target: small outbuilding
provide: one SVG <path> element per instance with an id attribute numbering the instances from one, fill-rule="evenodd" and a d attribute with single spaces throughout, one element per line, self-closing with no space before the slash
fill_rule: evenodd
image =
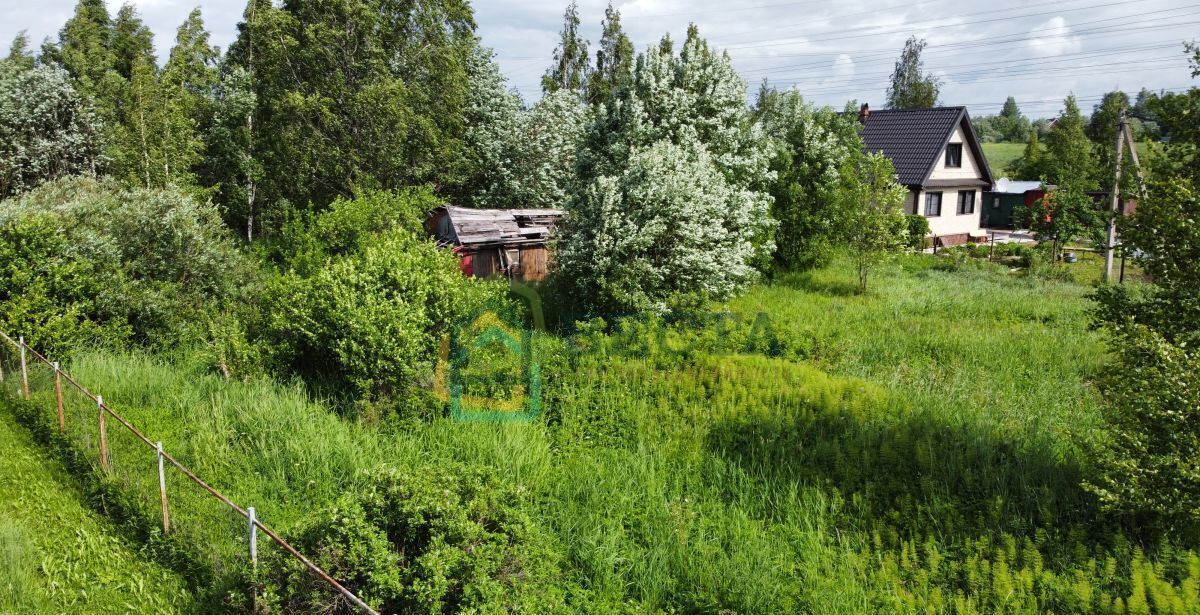
<path id="1" fill-rule="evenodd" d="M 982 215 L 982 226 L 986 228 L 999 229 L 1014 229 L 1013 215 L 1017 206 L 1028 206 L 1032 203 L 1027 201 L 1027 193 L 1041 190 L 1041 183 L 1037 181 L 1015 181 L 1003 176 L 998 180 L 990 191 L 984 191 L 984 205 Z"/>
<path id="2" fill-rule="evenodd" d="M 555 227 L 563 218 L 565 212 L 555 209 L 480 209 L 446 206 L 434 210 L 426 222 L 426 229 L 435 236 L 440 246 L 452 248 L 461 257 L 460 268 L 465 275 L 480 277 L 498 275 L 525 281 L 541 281 L 547 277 L 552 258 L 550 249 Z"/>

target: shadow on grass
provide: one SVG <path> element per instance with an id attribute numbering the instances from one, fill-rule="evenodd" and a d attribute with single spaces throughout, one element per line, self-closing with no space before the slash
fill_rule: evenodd
<path id="1" fill-rule="evenodd" d="M 788 288 L 824 295 L 838 297 L 858 296 L 862 294 L 859 287 L 857 280 L 844 279 L 831 276 L 826 272 L 820 271 L 801 271 L 788 273 L 780 276 L 776 279 L 776 284 Z"/>
<path id="2" fill-rule="evenodd" d="M 778 416 L 737 417 L 715 423 L 709 433 L 709 448 L 776 487 L 797 484 L 836 489 L 846 501 L 844 512 L 855 527 L 900 539 L 931 535 L 972 537 L 1006 532 L 1027 537 L 1040 530 L 1085 528 L 1099 539 L 1112 529 L 1101 517 L 1096 499 L 1083 489 L 1084 468 L 1061 451 L 1062 445 L 1036 435 L 1021 443 L 988 427 L 946 421 L 929 413 L 897 414 L 865 421 L 850 415 L 820 415 L 804 424 Z"/>

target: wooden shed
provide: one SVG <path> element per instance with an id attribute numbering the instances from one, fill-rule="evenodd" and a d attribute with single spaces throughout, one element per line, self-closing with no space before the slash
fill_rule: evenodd
<path id="1" fill-rule="evenodd" d="M 448 206 L 434 209 L 426 223 L 427 230 L 436 237 L 439 245 L 451 248 L 461 256 L 460 268 L 464 274 L 479 277 L 499 275 L 525 281 L 541 281 L 548 275 L 551 258 L 550 247 L 554 228 L 565 214 L 561 209 L 477 209 Z"/>

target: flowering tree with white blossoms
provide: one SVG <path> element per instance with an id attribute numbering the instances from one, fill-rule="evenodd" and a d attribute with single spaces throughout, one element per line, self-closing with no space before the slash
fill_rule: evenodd
<path id="1" fill-rule="evenodd" d="M 604 310 L 669 310 L 712 298 L 725 298 L 755 279 L 757 268 L 768 263 L 774 248 L 770 213 L 768 153 L 761 131 L 750 120 L 746 104 L 746 85 L 733 68 L 727 54 L 713 52 L 692 26 L 679 57 L 665 43 L 640 53 L 632 81 L 617 92 L 613 102 L 598 109 L 580 153 L 580 187 L 568 207 L 570 212 L 556 259 L 564 282 L 587 308 Z"/>
<path id="2" fill-rule="evenodd" d="M 10 60 L 0 61 L 0 199 L 27 191 L 45 182 L 69 175 L 83 173 L 95 175 L 101 163 L 100 140 L 101 126 L 90 105 L 72 86 L 70 76 L 61 68 L 47 66 L 27 67 Z"/>
<path id="3" fill-rule="evenodd" d="M 634 152 L 621 175 L 599 177 L 574 201 L 571 215 L 573 234 L 559 249 L 557 261 L 592 301 L 590 307 L 617 312 L 649 310 L 659 312 L 694 305 L 710 297 L 725 297 L 756 277 L 752 264 L 755 217 L 764 216 L 760 195 L 731 185 L 721 174 L 704 145 L 694 141 L 676 145 L 665 140 Z"/>
<path id="4" fill-rule="evenodd" d="M 458 192 L 460 203 L 467 206 L 502 208 L 560 208 L 564 206 L 576 174 L 576 153 L 583 136 L 589 109 L 580 102 L 577 91 L 561 90 L 548 94 L 529 109 L 525 109 L 519 95 L 508 88 L 490 49 L 479 47 L 472 55 L 468 70 L 471 86 L 468 92 L 467 132 L 465 137 L 467 168 L 465 184 Z"/>

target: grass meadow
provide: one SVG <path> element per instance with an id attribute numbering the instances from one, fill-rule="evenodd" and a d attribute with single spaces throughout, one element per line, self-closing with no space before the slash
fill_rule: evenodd
<path id="1" fill-rule="evenodd" d="M 83 353 L 66 368 L 187 465 L 286 535 L 348 491 L 366 488 L 364 475 L 382 465 L 423 473 L 470 467 L 510 486 L 548 549 L 553 584 L 565 588 L 560 610 L 587 612 L 955 612 L 1195 612 L 1200 606 L 1200 557 L 1165 537 L 1133 535 L 1120 520 L 1107 517 L 1085 490 L 1087 447 L 1101 438 L 1100 404 L 1088 380 L 1105 358 L 1104 338 L 1087 327 L 1087 285 L 1013 274 L 999 265 L 948 270 L 934 257 L 906 257 L 876 273 L 862 296 L 848 264 L 781 277 L 713 310 L 722 319 L 670 324 L 641 319 L 584 327 L 572 336 L 538 335 L 535 350 L 544 375 L 545 413 L 533 423 L 467 423 L 444 419 L 370 425 L 339 418 L 297 383 L 225 381 L 190 363 L 136 354 Z M 105 503 L 146 541 L 145 556 L 184 572 L 209 609 L 237 607 L 246 560 L 243 522 L 176 478 L 169 483 L 175 532 L 161 537 L 152 453 L 109 425 L 114 473 L 90 481 Z M 95 410 L 79 399 L 70 402 L 64 450 L 94 465 Z M 45 373 L 35 376 L 35 402 L 14 405 L 35 429 L 53 431 L 50 391 Z"/>
<path id="2" fill-rule="evenodd" d="M 0 528 L 0 614 L 61 613 L 184 613 L 192 611 L 192 599 L 180 574 L 144 558 L 136 545 L 88 502 L 83 491 L 61 463 L 50 456 L 16 421 L 8 409 L 0 409 Z"/>

